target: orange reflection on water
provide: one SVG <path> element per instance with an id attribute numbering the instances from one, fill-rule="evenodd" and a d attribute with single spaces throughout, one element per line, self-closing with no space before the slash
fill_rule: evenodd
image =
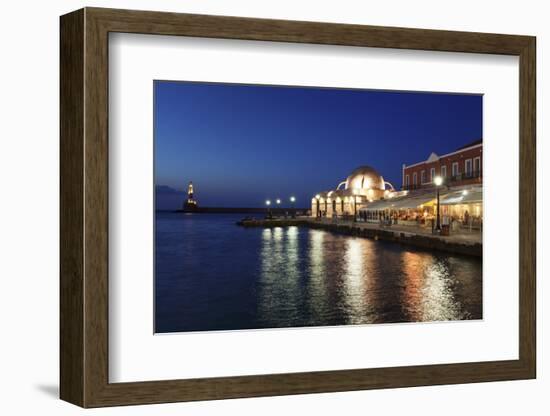
<path id="1" fill-rule="evenodd" d="M 403 293 L 403 307 L 412 321 L 420 321 L 422 316 L 422 290 L 424 279 L 424 262 L 420 254 L 411 252 L 404 251 L 402 257 L 402 261 L 405 278 Z"/>
<path id="2" fill-rule="evenodd" d="M 403 291 L 402 306 L 410 321 L 442 321 L 463 319 L 460 303 L 454 299 L 453 280 L 450 273 L 448 261 L 423 253 L 404 251 L 402 255 L 402 264 L 405 277 Z"/>

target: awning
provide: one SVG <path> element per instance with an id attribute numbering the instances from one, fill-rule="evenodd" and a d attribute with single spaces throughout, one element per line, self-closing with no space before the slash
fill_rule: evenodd
<path id="1" fill-rule="evenodd" d="M 408 196 L 397 198 L 378 200 L 368 204 L 367 206 L 360 208 L 360 211 L 371 211 L 390 210 L 413 209 L 417 208 L 424 204 L 431 202 L 435 199 L 435 195 L 425 195 L 420 197 L 408 197 Z"/>
<path id="2" fill-rule="evenodd" d="M 465 204 L 482 203 L 483 200 L 482 195 L 482 191 L 476 191 L 468 190 L 465 195 L 463 191 L 451 193 L 447 195 L 440 201 L 441 205 L 454 205 Z"/>
<path id="3" fill-rule="evenodd" d="M 431 190 L 404 196 L 374 201 L 360 208 L 359 211 L 371 211 L 394 210 L 417 209 L 426 204 L 435 203 L 436 196 L 435 191 Z M 442 191 L 440 194 L 440 201 L 441 205 L 469 204 L 482 202 L 482 190 L 479 188 L 457 191 Z"/>
<path id="4" fill-rule="evenodd" d="M 373 201 L 366 206 L 359 209 L 359 211 L 375 211 L 389 209 L 391 201 L 382 199 L 382 200 Z"/>
<path id="5" fill-rule="evenodd" d="M 422 205 L 432 202 L 435 198 L 435 196 L 434 195 L 428 196 L 427 195 L 423 197 L 417 197 L 405 198 L 397 204 L 395 208 L 393 209 L 414 209 L 418 208 Z"/>

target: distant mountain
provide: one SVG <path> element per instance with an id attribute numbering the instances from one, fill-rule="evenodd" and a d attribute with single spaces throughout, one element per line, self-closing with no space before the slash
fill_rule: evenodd
<path id="1" fill-rule="evenodd" d="M 156 185 L 155 187 L 155 191 L 156 193 L 169 194 L 181 193 L 182 192 L 178 191 L 175 189 L 165 185 Z"/>
<path id="2" fill-rule="evenodd" d="M 181 209 L 183 204 L 186 199 L 186 193 L 165 185 L 155 185 L 155 210 L 174 210 Z"/>

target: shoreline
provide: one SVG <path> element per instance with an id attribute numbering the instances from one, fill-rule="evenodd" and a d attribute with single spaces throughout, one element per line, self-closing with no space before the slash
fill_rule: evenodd
<path id="1" fill-rule="evenodd" d="M 302 217 L 295 219 L 250 220 L 242 220 L 235 223 L 239 226 L 247 228 L 258 227 L 269 228 L 278 227 L 299 226 L 324 230 L 340 234 L 398 243 L 413 246 L 424 249 L 433 250 L 482 258 L 483 246 L 481 240 L 479 242 L 474 238 L 467 238 L 475 236 L 462 235 L 440 236 L 416 232 L 416 230 L 405 231 L 402 227 L 380 227 L 379 224 L 346 222 L 335 223 Z"/>

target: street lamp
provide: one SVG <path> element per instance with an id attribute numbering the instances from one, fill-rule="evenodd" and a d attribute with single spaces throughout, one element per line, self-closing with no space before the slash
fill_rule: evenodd
<path id="1" fill-rule="evenodd" d="M 277 208 L 279 208 L 281 203 L 281 199 L 277 198 L 275 202 L 276 202 L 277 206 Z M 276 215 L 280 215 L 280 210 L 279 212 L 278 210 Z"/>
<path id="2" fill-rule="evenodd" d="M 271 202 L 270 200 L 266 200 L 266 202 L 265 203 L 268 208 L 268 217 L 271 217 L 271 210 L 270 205 L 271 207 Z"/>
<path id="3" fill-rule="evenodd" d="M 436 176 L 433 181 L 436 187 L 437 203 L 436 227 L 436 232 L 440 233 L 441 231 L 440 216 L 440 186 L 442 185 L 443 181 L 442 177 L 440 176 Z"/>
<path id="4" fill-rule="evenodd" d="M 290 199 L 292 211 L 292 218 L 294 218 L 296 213 L 295 214 L 295 209 L 294 204 L 296 200 L 297 199 L 293 196 L 291 196 Z"/>

